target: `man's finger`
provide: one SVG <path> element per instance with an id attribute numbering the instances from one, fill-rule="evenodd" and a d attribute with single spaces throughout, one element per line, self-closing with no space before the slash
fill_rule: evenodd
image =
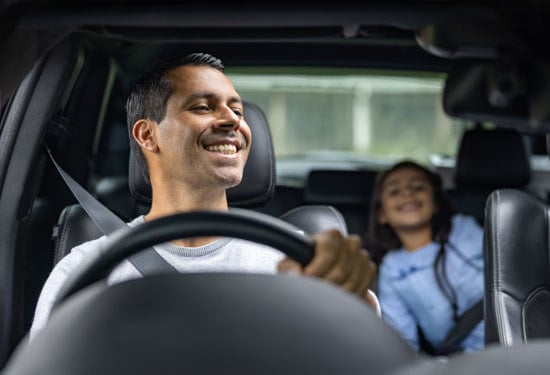
<path id="1" fill-rule="evenodd" d="M 344 284 L 352 277 L 353 269 L 358 266 L 356 264 L 361 244 L 360 236 L 354 235 L 350 235 L 350 236 L 342 240 L 339 248 L 334 251 L 339 251 L 340 254 L 336 261 L 325 275 L 324 278 L 337 284 Z"/>
<path id="2" fill-rule="evenodd" d="M 370 259 L 368 252 L 364 249 L 360 249 L 354 258 L 354 264 L 348 279 L 341 286 L 345 289 L 353 293 L 363 296 L 372 284 L 376 274 L 376 266 Z"/>
<path id="3" fill-rule="evenodd" d="M 309 264 L 304 268 L 304 272 L 308 275 L 313 276 L 324 277 L 339 259 L 342 256 L 340 248 L 343 237 L 341 233 L 337 230 L 328 230 L 315 234 L 313 238 L 316 244 L 315 249 L 315 253 L 313 258 Z"/>

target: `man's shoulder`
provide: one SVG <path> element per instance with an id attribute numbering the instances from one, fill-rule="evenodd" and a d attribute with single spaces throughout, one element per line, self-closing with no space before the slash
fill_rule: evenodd
<path id="1" fill-rule="evenodd" d="M 69 255 L 72 254 L 76 254 L 71 257 L 77 257 L 86 256 L 90 253 L 94 253 L 98 251 L 102 251 L 106 244 L 108 239 L 106 235 L 101 236 L 101 237 L 84 242 L 72 248 Z M 130 227 L 133 227 L 140 224 L 144 222 L 143 216 L 139 216 L 126 224 Z"/>

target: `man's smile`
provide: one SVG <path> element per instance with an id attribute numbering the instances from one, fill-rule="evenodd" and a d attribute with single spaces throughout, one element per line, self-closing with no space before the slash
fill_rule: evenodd
<path id="1" fill-rule="evenodd" d="M 204 146 L 207 151 L 220 153 L 229 155 L 236 154 L 238 150 L 236 146 L 232 144 L 223 144 L 219 145 L 216 145 Z"/>

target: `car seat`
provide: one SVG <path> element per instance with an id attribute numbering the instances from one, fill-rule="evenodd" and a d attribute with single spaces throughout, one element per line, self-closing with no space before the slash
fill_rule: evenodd
<path id="1" fill-rule="evenodd" d="M 549 209 L 547 204 L 527 193 L 516 189 L 500 189 L 492 193 L 487 201 L 484 245 L 485 267 L 485 339 L 487 343 L 497 342 L 505 346 L 510 346 L 525 343 L 538 338 L 550 338 L 550 296 Z"/>
<path id="2" fill-rule="evenodd" d="M 480 225 L 483 225 L 486 200 L 491 192 L 500 188 L 507 188 L 522 189 L 542 199 L 546 198 L 543 193 L 532 190 L 528 187 L 531 177 L 529 154 L 521 134 L 516 130 L 508 128 L 498 128 L 490 130 L 485 130 L 481 128 L 476 128 L 465 131 L 461 140 L 456 163 L 454 178 L 455 186 L 447 192 L 454 209 L 461 213 L 474 216 Z"/>
<path id="3" fill-rule="evenodd" d="M 350 232 L 362 236 L 366 233 L 367 227 L 370 203 L 377 171 L 356 170 L 320 169 L 310 170 L 307 178 L 304 191 L 304 204 L 314 204 L 329 205 L 335 207 L 343 216 Z"/>
<path id="4" fill-rule="evenodd" d="M 230 207 L 251 208 L 260 206 L 270 199 L 275 187 L 275 159 L 271 136 L 268 122 L 261 108 L 251 102 L 245 102 L 245 115 L 254 137 L 246 166 L 243 173 L 243 179 L 239 185 L 226 191 Z M 128 180 L 124 183 L 124 179 L 118 178 L 102 185 L 104 202 L 109 200 L 117 202 L 115 212 L 120 215 L 127 215 L 126 220 L 141 213 L 145 213 L 151 201 L 151 186 L 138 169 L 133 157 L 130 157 L 129 172 Z M 83 242 L 99 237 L 103 234 L 79 204 L 66 207 L 61 213 L 55 231 L 54 260 L 55 264 L 75 246 Z M 325 229 L 336 228 L 347 234 L 346 223 L 336 209 L 329 207 L 317 206 L 303 206 L 287 216 L 287 221 L 293 224 L 301 226 L 302 230 L 309 234 Z M 127 187 L 134 199 L 128 199 Z M 110 196 L 105 192 L 115 192 L 116 196 Z M 303 220 L 309 216 L 313 220 Z"/>

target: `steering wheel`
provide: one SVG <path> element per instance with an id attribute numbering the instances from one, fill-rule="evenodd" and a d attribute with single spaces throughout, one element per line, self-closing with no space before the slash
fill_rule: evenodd
<path id="1" fill-rule="evenodd" d="M 295 277 L 287 275 L 230 272 L 198 273 L 191 272 L 162 274 L 120 282 L 108 287 L 97 282 L 121 261 L 145 248 L 175 239 L 202 236 L 222 236 L 252 241 L 278 249 L 302 264 L 307 264 L 313 256 L 313 240 L 300 232 L 298 228 L 279 219 L 252 211 L 233 209 L 228 212 L 201 211 L 174 215 L 119 230 L 110 236 L 106 247 L 69 279 L 55 304 L 56 308 L 45 327 L 13 357 L 7 375 L 37 373 L 48 375 L 63 373 L 93 374 L 148 373 L 176 374 L 187 373 L 216 374 L 223 373 L 244 375 L 261 374 L 358 374 L 369 368 L 375 373 L 397 373 L 397 369 L 408 364 L 420 366 L 416 353 L 388 326 L 381 324 L 374 310 L 363 300 L 331 283 L 312 277 Z"/>
<path id="2" fill-rule="evenodd" d="M 72 295 L 89 285 L 104 278 L 115 266 L 126 258 L 147 248 L 157 244 L 177 239 L 206 236 L 222 236 L 243 239 L 276 248 L 301 264 L 306 265 L 311 261 L 314 251 L 314 245 L 313 240 L 302 232 L 297 227 L 269 215 L 245 209 L 232 208 L 229 212 L 213 211 L 197 211 L 172 215 L 164 217 L 140 224 L 134 227 L 123 228 L 111 234 L 105 249 L 69 278 L 54 303 L 53 310 Z"/>

